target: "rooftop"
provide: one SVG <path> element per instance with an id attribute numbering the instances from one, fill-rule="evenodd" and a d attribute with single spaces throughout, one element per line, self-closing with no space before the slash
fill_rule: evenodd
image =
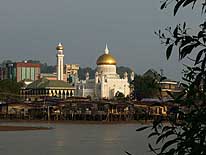
<path id="1" fill-rule="evenodd" d="M 73 86 L 69 85 L 67 82 L 59 80 L 49 80 L 45 78 L 41 78 L 43 79 L 37 80 L 27 86 L 27 89 L 37 89 L 52 88 L 64 88 L 66 89 L 73 88 Z"/>

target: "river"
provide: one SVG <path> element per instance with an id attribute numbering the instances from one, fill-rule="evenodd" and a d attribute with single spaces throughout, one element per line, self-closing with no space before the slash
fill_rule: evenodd
<path id="1" fill-rule="evenodd" d="M 46 123 L 3 123 L 3 125 L 14 125 L 35 126 L 52 127 L 52 130 L 21 131 L 14 131 L 0 132 L 0 154 L 3 155 L 126 155 L 123 151 L 127 151 L 135 155 L 151 155 L 152 153 L 148 151 L 148 142 L 147 135 L 146 131 L 142 132 L 137 132 L 136 129 L 141 126 L 137 124 L 62 124 L 58 123 L 54 124 Z"/>

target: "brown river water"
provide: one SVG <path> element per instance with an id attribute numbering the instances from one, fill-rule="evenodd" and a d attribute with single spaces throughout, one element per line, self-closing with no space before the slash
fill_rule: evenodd
<path id="1" fill-rule="evenodd" d="M 138 132 L 135 130 L 142 125 L 136 124 L 62 124 L 58 123 L 54 124 L 46 123 L 3 123 L 3 125 L 14 125 L 33 126 L 50 127 L 54 129 L 50 130 L 46 130 L 24 131 L 4 131 L 0 132 L 0 155 L 126 155 L 123 151 L 127 151 L 135 155 L 152 155 L 148 148 L 148 144 L 149 140 L 147 138 L 148 131 Z"/>

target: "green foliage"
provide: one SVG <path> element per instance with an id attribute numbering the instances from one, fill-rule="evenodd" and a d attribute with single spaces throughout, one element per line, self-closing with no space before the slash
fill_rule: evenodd
<path id="1" fill-rule="evenodd" d="M 118 100 L 124 100 L 125 99 L 125 95 L 121 92 L 117 91 L 115 95 L 115 98 Z"/>
<path id="2" fill-rule="evenodd" d="M 13 98 L 17 98 L 19 97 L 19 93 L 20 89 L 22 86 L 22 84 L 12 80 L 1 80 L 0 83 L 0 99 Z"/>
<path id="3" fill-rule="evenodd" d="M 153 122 L 152 131 L 148 137 L 156 137 L 156 144 L 162 147 L 158 148 L 149 144 L 149 147 L 152 152 L 158 155 L 206 155 L 206 22 L 201 23 L 199 26 L 199 32 L 195 33 L 191 33 L 190 29 L 185 23 L 177 25 L 172 31 L 172 27 L 167 27 L 164 32 L 159 31 L 155 33 L 160 37 L 162 43 L 167 47 L 166 54 L 166 58 L 169 59 L 172 53 L 176 49 L 178 49 L 179 55 L 179 60 L 188 59 L 191 61 L 191 66 L 185 66 L 183 78 L 186 82 L 186 84 L 183 84 L 184 90 L 180 95 L 174 98 L 174 102 L 178 105 L 175 111 L 170 113 L 167 119 L 169 123 L 163 123 L 161 119 L 158 119 Z M 167 8 L 166 7 L 174 2 L 174 15 L 176 15 L 178 11 L 181 7 L 192 6 L 193 9 L 195 5 L 201 5 L 201 10 L 203 14 L 206 13 L 205 7 L 206 5 L 206 0 L 165 0 L 162 2 L 161 9 Z"/>
<path id="4" fill-rule="evenodd" d="M 94 79 L 94 76 L 96 71 L 93 69 L 89 67 L 81 68 L 80 66 L 78 73 L 79 79 L 84 80 L 82 79 L 86 79 L 86 76 L 85 76 L 88 71 L 89 74 L 89 78 Z"/>
<path id="5" fill-rule="evenodd" d="M 120 76 L 120 78 L 124 78 L 124 73 L 127 72 L 129 76 L 131 75 L 132 71 L 129 67 L 122 66 L 118 66 L 120 67 L 117 67 L 117 72 Z M 127 79 L 130 80 L 130 78 Z"/>
<path id="6" fill-rule="evenodd" d="M 206 3 L 206 1 L 204 0 L 163 0 L 160 8 L 163 9 L 164 9 L 169 5 L 174 4 L 174 8 L 173 12 L 174 16 L 175 16 L 180 8 L 183 7 L 183 8 L 188 6 L 192 6 L 192 10 L 196 4 L 197 5 L 199 6 L 200 4 L 201 11 L 202 13 L 206 13 L 206 7 L 205 9 Z"/>
<path id="7" fill-rule="evenodd" d="M 41 66 L 41 72 L 44 73 L 52 73 L 56 72 L 56 66 L 49 65 L 46 63 L 41 64 L 40 62 Z"/>
<path id="8" fill-rule="evenodd" d="M 135 78 L 133 82 L 134 88 L 134 93 L 136 97 L 141 99 L 142 98 L 151 98 L 159 96 L 159 86 L 158 81 L 154 78 L 150 76 L 143 76 L 137 75 L 139 76 L 135 76 Z"/>

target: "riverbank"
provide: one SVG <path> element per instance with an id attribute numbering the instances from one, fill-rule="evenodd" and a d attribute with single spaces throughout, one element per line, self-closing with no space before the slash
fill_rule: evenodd
<path id="1" fill-rule="evenodd" d="M 48 130 L 51 128 L 43 127 L 37 127 L 23 126 L 12 126 L 0 125 L 0 131 L 21 131 L 36 130 Z"/>
<path id="2" fill-rule="evenodd" d="M 69 120 L 61 121 L 54 121 L 36 120 L 0 120 L 0 132 L 3 131 L 21 131 L 38 130 L 48 130 L 53 129 L 48 127 L 31 126 L 27 126 L 21 125 L 25 123 L 29 124 L 28 123 L 32 125 L 38 124 L 38 125 L 42 123 L 51 124 L 76 124 L 83 125 L 81 124 L 88 125 L 104 125 L 108 125 L 129 124 L 150 124 L 153 122 L 149 121 L 67 121 Z M 4 125 L 7 123 L 15 123 L 15 125 Z M 19 122 L 19 126 L 18 124 Z"/>
<path id="3" fill-rule="evenodd" d="M 35 123 L 33 124 L 37 123 L 41 123 L 58 124 L 151 124 L 152 122 L 151 120 L 147 121 L 141 120 L 135 121 L 137 120 L 121 121 L 92 121 L 74 120 L 76 121 L 68 120 L 61 120 L 55 121 L 51 120 L 53 121 L 39 120 L 0 120 L 0 123 Z"/>

